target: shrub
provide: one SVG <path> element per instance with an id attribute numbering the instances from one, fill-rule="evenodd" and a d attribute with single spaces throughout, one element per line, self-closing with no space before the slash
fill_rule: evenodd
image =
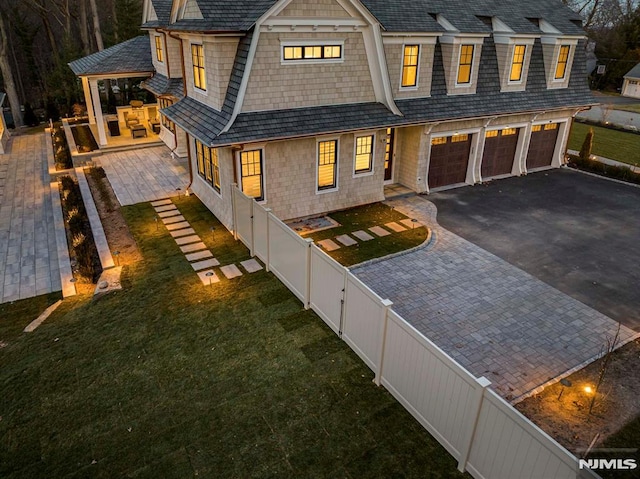
<path id="1" fill-rule="evenodd" d="M 629 167 L 608 165 L 592 159 L 583 159 L 575 155 L 569 155 L 569 166 L 575 168 L 580 169 L 616 179 L 636 184 L 640 184 L 640 174 L 633 171 Z"/>
<path id="2" fill-rule="evenodd" d="M 593 142 L 594 132 L 593 128 L 590 128 L 584 140 L 583 144 L 579 153 L 579 157 L 583 160 L 587 160 L 590 158 L 592 149 Z"/>

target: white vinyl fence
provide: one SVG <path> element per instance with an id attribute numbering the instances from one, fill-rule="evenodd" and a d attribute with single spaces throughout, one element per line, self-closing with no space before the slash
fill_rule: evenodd
<path id="1" fill-rule="evenodd" d="M 307 239 L 303 239 L 265 208 L 246 196 L 234 186 L 234 215 L 236 236 L 303 302 L 305 308 L 312 308 L 328 326 L 350 346 L 375 374 L 375 383 L 384 386 L 449 452 L 458 462 L 458 468 L 478 479 L 499 479 L 528 478 L 532 479 L 597 478 L 596 473 L 578 470 L 578 460 L 560 445 L 488 388 L 490 382 L 484 378 L 476 378 L 391 309 L 392 302 L 381 298 L 344 267 L 327 255 Z"/>

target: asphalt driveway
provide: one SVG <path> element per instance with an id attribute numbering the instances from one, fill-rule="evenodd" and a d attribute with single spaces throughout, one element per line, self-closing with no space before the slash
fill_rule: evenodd
<path id="1" fill-rule="evenodd" d="M 430 195 L 428 199 L 436 205 L 438 210 L 438 223 L 445 228 L 518 267 L 572 297 L 635 330 L 640 332 L 640 188 L 629 186 L 587 175 L 572 170 L 560 169 L 492 182 L 488 184 L 456 189 Z"/>

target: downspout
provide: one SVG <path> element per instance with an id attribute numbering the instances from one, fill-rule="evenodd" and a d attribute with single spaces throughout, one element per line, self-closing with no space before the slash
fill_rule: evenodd
<path id="1" fill-rule="evenodd" d="M 180 42 L 180 51 L 182 72 L 183 84 L 183 94 L 185 98 L 188 96 L 187 93 L 186 72 L 185 65 L 183 42 L 182 38 L 174 35 L 168 30 L 166 32 L 168 36 L 177 40 Z M 187 154 L 189 169 L 189 184 L 187 185 L 185 194 L 189 196 L 189 190 L 193 182 L 194 176 L 193 174 L 191 152 L 189 137 L 188 133 L 186 131 L 187 138 L 186 144 L 187 150 Z M 177 133 L 174 135 L 175 139 L 176 148 L 177 150 Z"/>

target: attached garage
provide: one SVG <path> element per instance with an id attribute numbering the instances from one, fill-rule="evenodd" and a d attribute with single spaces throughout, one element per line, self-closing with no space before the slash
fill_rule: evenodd
<path id="1" fill-rule="evenodd" d="M 467 172 L 471 147 L 472 135 L 463 134 L 446 137 L 437 137 L 432 139 L 431 144 L 431 149 L 428 173 L 428 184 L 430 189 L 463 183 L 466 181 Z"/>
<path id="2" fill-rule="evenodd" d="M 559 124 L 555 123 L 551 123 L 543 125 L 534 125 L 532 128 L 531 138 L 526 161 L 527 170 L 551 166 L 553 160 L 553 156 L 556 146 L 559 129 Z"/>
<path id="3" fill-rule="evenodd" d="M 501 130 L 491 130 L 486 132 L 484 149 L 481 166 L 481 174 L 483 179 L 489 178 L 502 175 L 507 175 L 512 173 L 513 165 L 517 147 L 520 129 L 508 128 Z"/>

